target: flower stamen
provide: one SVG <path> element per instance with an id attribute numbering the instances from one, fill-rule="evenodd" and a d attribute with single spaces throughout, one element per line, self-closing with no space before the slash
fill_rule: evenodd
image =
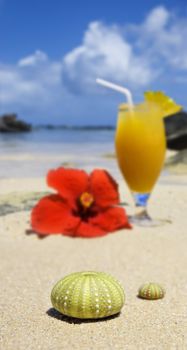
<path id="1" fill-rule="evenodd" d="M 90 207 L 94 201 L 94 198 L 92 194 L 88 192 L 83 192 L 80 197 L 80 202 L 82 206 L 86 209 Z"/>

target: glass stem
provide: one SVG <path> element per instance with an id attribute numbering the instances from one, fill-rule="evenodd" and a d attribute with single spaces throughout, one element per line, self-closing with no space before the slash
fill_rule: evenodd
<path id="1" fill-rule="evenodd" d="M 147 211 L 147 206 L 148 200 L 150 196 L 150 193 L 140 193 L 132 192 L 132 196 L 133 196 L 136 208 L 135 217 L 138 220 L 151 220 L 151 219 Z"/>

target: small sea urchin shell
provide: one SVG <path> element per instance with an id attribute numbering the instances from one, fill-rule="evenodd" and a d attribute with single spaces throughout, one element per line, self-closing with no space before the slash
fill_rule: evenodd
<path id="1" fill-rule="evenodd" d="M 79 272 L 71 274 L 65 277 L 58 282 L 57 283 L 52 290 L 51 295 L 51 301 L 54 308 L 58 311 L 65 315 L 72 317 L 84 319 L 94 319 L 107 317 L 118 313 L 121 309 L 125 301 L 125 297 L 123 289 L 119 283 L 111 276 L 102 272 L 86 271 L 88 272 Z"/>
<path id="2" fill-rule="evenodd" d="M 139 288 L 138 295 L 139 297 L 145 299 L 154 300 L 163 298 L 165 294 L 165 290 L 162 287 L 162 286 L 156 283 L 147 283 L 143 285 Z"/>

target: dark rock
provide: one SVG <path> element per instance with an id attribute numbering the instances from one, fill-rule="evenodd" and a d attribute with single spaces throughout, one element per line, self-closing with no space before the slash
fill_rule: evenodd
<path id="1" fill-rule="evenodd" d="M 0 132 L 19 132 L 30 131 L 31 129 L 31 125 L 21 120 L 17 119 L 17 115 L 15 114 L 6 114 L 0 117 Z"/>
<path id="2" fill-rule="evenodd" d="M 166 131 L 167 143 L 167 147 L 172 150 L 182 150 L 187 148 L 187 112 L 183 111 L 181 111 L 169 117 L 165 118 L 164 119 Z"/>

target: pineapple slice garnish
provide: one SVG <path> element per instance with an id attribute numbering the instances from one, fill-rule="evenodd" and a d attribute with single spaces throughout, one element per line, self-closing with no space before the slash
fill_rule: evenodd
<path id="1" fill-rule="evenodd" d="M 164 118 L 169 116 L 178 112 L 182 109 L 182 106 L 179 105 L 175 103 L 175 101 L 163 93 L 164 92 L 159 91 L 153 92 L 155 91 L 146 91 L 144 94 L 145 102 L 153 104 L 151 103 L 153 103 L 158 105 Z"/>

